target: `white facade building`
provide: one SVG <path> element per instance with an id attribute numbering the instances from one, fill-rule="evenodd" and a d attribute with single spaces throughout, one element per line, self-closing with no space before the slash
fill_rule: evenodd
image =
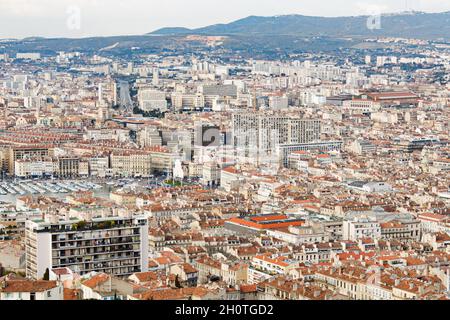
<path id="1" fill-rule="evenodd" d="M 41 279 L 47 269 L 67 267 L 81 275 L 94 271 L 118 275 L 127 275 L 137 272 L 148 270 L 148 228 L 146 216 L 121 216 L 93 218 L 87 221 L 76 218 L 64 219 L 67 221 L 59 221 L 57 216 L 49 216 L 49 221 L 39 220 L 27 220 L 26 225 L 25 239 L 26 247 L 26 275 L 32 279 Z"/>
<path id="2" fill-rule="evenodd" d="M 379 223 L 373 218 L 356 218 L 352 220 L 345 220 L 343 223 L 343 240 L 348 240 L 355 241 L 364 238 L 381 239 L 381 227 Z"/>
<path id="3" fill-rule="evenodd" d="M 138 101 L 139 99 L 139 105 L 140 109 L 144 111 L 159 110 L 163 112 L 167 110 L 167 105 L 166 96 L 164 92 L 162 92 L 150 89 L 143 89 L 139 91 Z"/>

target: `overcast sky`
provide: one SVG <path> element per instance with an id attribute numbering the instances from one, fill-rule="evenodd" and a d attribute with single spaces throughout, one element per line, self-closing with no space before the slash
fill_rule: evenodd
<path id="1" fill-rule="evenodd" d="M 119 35 L 134 35 L 147 33 L 162 27 L 177 26 L 193 28 L 218 23 L 227 23 L 251 15 L 268 16 L 286 14 L 299 14 L 321 16 L 333 16 L 366 15 L 378 11 L 384 13 L 396 12 L 410 10 L 433 12 L 450 11 L 450 0 L 0 0 L 0 38 L 22 38 L 32 36 L 57 37 L 77 37 Z"/>

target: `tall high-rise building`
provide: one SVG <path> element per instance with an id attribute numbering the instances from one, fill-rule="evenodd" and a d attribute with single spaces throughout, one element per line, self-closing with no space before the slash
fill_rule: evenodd
<path id="1" fill-rule="evenodd" d="M 133 74 L 134 69 L 134 65 L 133 62 L 129 62 L 127 66 L 127 73 L 129 74 Z"/>
<path id="2" fill-rule="evenodd" d="M 30 220 L 26 222 L 25 242 L 26 246 L 26 276 L 33 279 L 41 279 L 47 269 L 67 267 L 82 275 L 94 271 L 123 276 L 129 275 L 135 272 L 148 271 L 148 228 L 146 216 L 121 215 L 106 217 L 84 217 L 60 220 L 57 215 L 52 215 L 43 220 Z"/>
<path id="3" fill-rule="evenodd" d="M 153 69 L 153 73 L 152 84 L 156 86 L 159 85 L 159 68 L 155 67 Z"/>
<path id="4" fill-rule="evenodd" d="M 118 104 L 118 87 L 116 82 L 114 82 L 113 85 L 113 104 L 116 105 Z"/>
<path id="5" fill-rule="evenodd" d="M 102 103 L 103 99 L 103 84 L 101 83 L 99 83 L 98 90 L 98 102 L 101 103 Z"/>
<path id="6" fill-rule="evenodd" d="M 233 114 L 232 120 L 232 139 L 234 148 L 245 157 L 249 157 L 252 154 L 258 158 L 275 151 L 277 146 L 284 144 L 304 143 L 316 141 L 320 140 L 321 128 L 321 120 L 295 118 L 259 113 L 240 112 Z"/>
<path id="7" fill-rule="evenodd" d="M 167 102 L 165 93 L 160 91 L 149 89 L 140 89 L 138 98 L 140 109 L 145 111 L 158 110 L 163 111 L 167 111 Z"/>
<path id="8" fill-rule="evenodd" d="M 112 69 L 114 73 L 118 73 L 119 71 L 119 64 L 118 62 L 114 62 L 112 65 Z"/>

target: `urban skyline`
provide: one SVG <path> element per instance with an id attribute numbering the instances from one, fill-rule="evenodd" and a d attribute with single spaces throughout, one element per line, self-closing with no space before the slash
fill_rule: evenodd
<path id="1" fill-rule="evenodd" d="M 310 16 L 321 16 L 328 17 L 370 15 L 377 13 L 391 13 L 411 11 L 438 12 L 450 11 L 450 0 L 400 0 L 396 1 L 378 0 L 358 1 L 360 0 L 320 1 L 307 0 L 299 2 L 285 0 L 281 1 L 267 0 L 256 2 L 252 0 L 240 1 L 234 0 L 223 2 L 199 0 L 189 1 L 173 0 L 169 1 L 115 0 L 83 0 L 79 1 L 57 0 L 3 0 L 0 4 L 0 38 L 55 37 L 79 38 L 97 36 L 141 35 L 163 27 L 179 27 L 196 28 L 219 23 L 228 23 L 251 15 L 266 16 L 298 14 Z M 79 20 L 80 26 L 70 27 L 70 20 Z M 112 25 L 106 21 L 115 21 Z"/>
<path id="2" fill-rule="evenodd" d="M 145 301 L 146 310 L 161 310 L 166 318 L 263 315 L 284 319 L 295 314 L 284 305 L 290 301 L 303 312 L 304 300 L 325 301 L 450 300 L 450 24 L 450 12 L 426 13 L 413 11 L 383 16 L 374 11 L 368 16 L 329 18 L 293 15 L 264 17 L 253 16 L 225 25 L 213 25 L 197 30 L 164 27 L 149 35 L 71 39 L 32 38 L 0 40 L 0 302 L 18 300 L 54 300 Z M 85 15 L 94 14 L 100 29 L 115 33 L 129 18 L 117 21 L 106 1 L 92 2 L 93 12 L 78 11 L 87 0 L 70 7 L 65 26 L 76 31 L 90 29 Z M 45 11 L 32 0 L 15 7 L 0 2 L 15 26 L 25 20 L 24 31 L 41 32 L 33 19 L 56 18 L 42 27 L 52 29 L 64 2 L 41 1 L 56 6 Z M 175 17 L 185 6 L 166 12 L 162 4 L 158 10 L 172 16 L 171 25 L 190 24 Z M 251 9 L 258 14 L 270 8 L 264 6 Z M 135 16 L 136 26 L 149 27 Z M 125 319 L 132 309 L 121 307 Z M 335 303 L 332 312 L 348 305 Z M 244 5 L 232 14 L 244 14 Z M 202 307 L 195 306 L 199 300 L 208 302 Z M 213 9 L 228 14 L 224 6 Z M 190 14 L 205 23 L 200 14 Z M 190 10 L 198 10 L 192 1 Z"/>

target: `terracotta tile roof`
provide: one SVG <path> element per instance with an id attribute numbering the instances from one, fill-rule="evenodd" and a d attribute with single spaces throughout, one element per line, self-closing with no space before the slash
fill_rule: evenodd
<path id="1" fill-rule="evenodd" d="M 56 281 L 51 281 L 39 280 L 35 281 L 25 280 L 11 280 L 6 282 L 6 287 L 0 289 L 0 292 L 28 292 L 32 293 L 39 292 L 43 292 L 57 287 L 58 286 Z"/>
<path id="2" fill-rule="evenodd" d="M 140 281 L 138 282 L 146 282 L 159 279 L 159 277 L 157 273 L 155 272 L 151 272 L 140 272 L 132 274 Z"/>
<path id="3" fill-rule="evenodd" d="M 52 272 L 59 276 L 64 275 L 70 274 L 70 270 L 67 268 L 54 268 L 56 269 L 52 269 Z"/>
<path id="4" fill-rule="evenodd" d="M 183 265 L 183 269 L 186 274 L 188 274 L 197 273 L 198 271 L 198 270 L 188 263 L 184 263 Z"/>
<path id="5" fill-rule="evenodd" d="M 208 289 L 200 287 L 195 288 L 170 289 L 156 290 L 153 289 L 141 294 L 136 294 L 132 296 L 135 298 L 141 300 L 185 300 L 193 296 L 202 297 L 209 293 Z"/>
<path id="6" fill-rule="evenodd" d="M 78 300 L 79 294 L 79 290 L 75 289 L 72 289 L 64 288 L 64 300 Z"/>
<path id="7" fill-rule="evenodd" d="M 101 284 L 109 280 L 110 276 L 106 274 L 102 273 L 100 274 L 98 274 L 82 282 L 83 285 L 88 287 L 92 289 L 94 289 Z"/>
<path id="8" fill-rule="evenodd" d="M 241 285 L 240 290 L 243 293 L 252 293 L 257 291 L 257 285 L 255 284 L 251 285 Z"/>

